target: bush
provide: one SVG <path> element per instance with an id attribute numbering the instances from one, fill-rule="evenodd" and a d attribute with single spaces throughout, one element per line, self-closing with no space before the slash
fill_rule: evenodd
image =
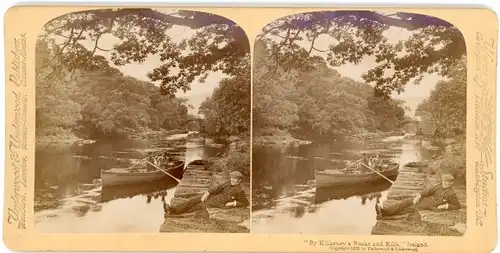
<path id="1" fill-rule="evenodd" d="M 229 152 L 224 156 L 220 158 L 215 160 L 212 167 L 216 172 L 222 172 L 227 175 L 233 171 L 239 171 L 245 176 L 250 177 L 250 148 L 249 143 L 245 142 L 238 142 L 236 143 L 232 143 Z"/>
<path id="2" fill-rule="evenodd" d="M 446 151 L 443 155 L 439 162 L 439 169 L 441 173 L 449 173 L 453 175 L 458 179 L 465 179 L 466 175 L 466 156 L 465 143 L 458 143 L 460 144 L 455 144 L 448 146 Z"/>

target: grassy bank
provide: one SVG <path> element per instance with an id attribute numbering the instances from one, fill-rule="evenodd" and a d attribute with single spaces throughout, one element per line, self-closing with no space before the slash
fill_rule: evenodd
<path id="1" fill-rule="evenodd" d="M 325 142 L 339 140 L 341 139 L 349 141 L 360 141 L 369 140 L 387 137 L 392 136 L 403 136 L 405 132 L 397 131 L 391 131 L 385 132 L 379 131 L 375 132 L 353 133 L 346 133 L 338 135 L 338 137 L 330 136 L 331 137 L 326 136 L 316 137 L 309 140 L 303 140 L 308 138 L 303 138 L 297 137 L 290 133 L 284 130 L 276 129 L 271 129 L 269 130 L 262 131 L 259 135 L 255 135 L 253 139 L 253 144 L 258 145 L 304 145 L 309 144 L 313 141 Z"/>
<path id="2" fill-rule="evenodd" d="M 444 139 L 426 138 L 422 138 L 422 141 L 428 144 L 423 144 L 423 148 L 426 149 L 433 154 L 433 158 L 427 161 L 428 167 L 427 173 L 439 175 L 445 173 L 449 173 L 455 176 L 457 180 L 457 183 L 465 183 L 466 173 L 466 146 L 465 139 L 461 138 L 454 139 L 450 138 Z"/>
<path id="3" fill-rule="evenodd" d="M 60 131 L 49 133 L 44 133 L 46 134 L 36 136 L 35 141 L 36 145 L 39 146 L 69 146 L 75 144 L 81 143 L 82 144 L 86 144 L 96 142 L 93 140 L 88 140 L 80 138 L 70 131 L 60 130 Z"/>
<path id="4" fill-rule="evenodd" d="M 66 146 L 76 144 L 89 144 L 94 142 L 98 139 L 105 139 L 110 136 L 102 136 L 103 138 L 96 137 L 88 139 L 79 137 L 74 133 L 70 131 L 66 130 L 59 130 L 48 133 L 41 134 L 36 137 L 36 144 L 42 146 Z M 153 139 L 162 138 L 173 135 L 178 134 L 186 134 L 190 132 L 188 130 L 178 129 L 172 130 L 161 130 L 151 131 L 137 132 L 125 134 L 121 136 L 113 136 L 114 139 L 128 139 L 132 140 L 145 139 Z"/>
<path id="5" fill-rule="evenodd" d="M 197 232 L 204 233 L 208 232 L 213 233 L 247 233 L 250 231 L 243 226 L 237 225 L 237 222 L 225 220 L 209 218 L 208 212 L 198 211 L 194 212 L 192 216 L 188 218 L 168 218 L 168 223 L 164 224 L 160 229 L 161 232 L 171 232 L 175 233 L 190 232 Z M 248 209 L 245 210 L 248 212 Z"/>
<path id="6" fill-rule="evenodd" d="M 205 190 L 210 186 L 212 187 L 223 183 L 229 181 L 229 173 L 236 170 L 241 172 L 244 176 L 241 186 L 245 192 L 248 199 L 250 198 L 250 155 L 249 142 L 248 141 L 237 141 L 229 144 L 228 152 L 213 159 L 208 165 L 208 170 L 199 170 L 194 167 L 188 168 L 185 175 L 176 191 L 176 197 L 172 201 L 183 201 L 181 196 L 187 193 L 196 195 Z M 250 216 L 250 211 L 249 207 L 240 207 L 236 208 L 213 208 L 198 210 L 194 212 L 185 214 L 183 217 L 170 217 L 165 220 L 160 229 L 161 232 L 201 232 L 224 233 L 242 233 L 249 232 L 248 224 Z M 210 177 L 210 183 L 200 183 Z M 196 186 L 192 186 L 193 182 Z M 203 184 L 203 188 L 199 187 Z"/>
<path id="7" fill-rule="evenodd" d="M 240 171 L 245 177 L 249 182 L 250 174 L 250 145 L 248 140 L 241 140 L 231 143 L 230 142 L 228 152 L 214 159 L 212 164 L 212 168 L 214 171 L 222 176 L 229 178 L 229 173 L 233 171 Z"/>
<path id="8" fill-rule="evenodd" d="M 422 161 L 422 165 L 418 168 L 403 168 L 395 182 L 391 187 L 387 196 L 387 203 L 407 197 L 413 197 L 417 192 L 440 183 L 440 176 L 445 173 L 450 173 L 454 175 L 456 179 L 454 190 L 462 206 L 462 209 L 456 210 L 439 212 L 429 211 L 421 211 L 413 214 L 401 215 L 378 221 L 371 234 L 402 235 L 454 236 L 459 236 L 464 234 L 466 229 L 467 211 L 465 176 L 465 142 L 462 140 L 443 139 L 439 140 L 429 138 L 419 137 L 423 144 L 422 147 L 432 154 L 432 158 Z"/>
<path id="9" fill-rule="evenodd" d="M 303 145 L 311 143 L 310 141 L 304 140 L 299 139 L 292 136 L 292 134 L 287 131 L 278 129 L 271 128 L 273 129 L 269 129 L 263 130 L 257 134 L 254 134 L 252 141 L 254 145 L 260 145 L 264 146 L 275 145 Z"/>

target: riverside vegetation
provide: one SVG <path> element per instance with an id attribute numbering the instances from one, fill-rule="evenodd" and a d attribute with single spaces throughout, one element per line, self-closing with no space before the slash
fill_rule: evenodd
<path id="1" fill-rule="evenodd" d="M 464 38 L 459 30 L 451 24 L 443 20 L 423 15 L 399 12 L 390 14 L 371 11 L 323 11 L 296 14 L 279 18 L 266 25 L 256 39 L 254 52 L 253 105 L 253 133 L 254 146 L 277 145 L 298 145 L 316 142 L 311 148 L 280 147 L 276 149 L 308 155 L 315 152 L 320 156 L 327 156 L 327 152 L 313 151 L 324 143 L 339 144 L 349 149 L 353 146 L 368 147 L 370 142 L 388 136 L 409 134 L 404 138 L 412 138 L 431 154 L 430 159 L 422 162 L 427 164 L 425 171 L 430 176 L 447 172 L 452 173 L 457 179 L 458 195 L 464 195 L 465 173 L 466 75 L 466 50 Z M 393 96 L 402 93 L 410 85 L 417 85 L 430 75 L 436 77 L 437 82 L 429 97 L 421 102 L 410 118 L 405 104 Z M 364 68 L 368 64 L 373 66 L 363 70 L 358 81 L 342 75 L 342 67 Z M 273 155 L 270 148 L 261 152 L 262 161 L 271 161 L 267 170 L 272 169 L 274 160 L 268 157 Z M 254 168 L 254 176 L 263 174 L 261 165 Z M 280 181 L 286 175 L 276 173 L 276 182 Z M 285 174 L 299 173 L 290 169 Z M 303 160 L 308 160 L 304 157 L 293 157 Z M 268 147 L 257 147 L 263 151 Z M 294 182 L 295 178 L 287 180 Z"/>
<path id="2" fill-rule="evenodd" d="M 248 38 L 237 24 L 223 17 L 203 12 L 177 10 L 175 14 L 159 12 L 149 8 L 139 9 L 118 8 L 76 12 L 57 17 L 46 24 L 39 35 L 36 45 L 36 139 L 41 149 L 48 145 L 83 143 L 87 141 L 110 142 L 117 140 L 142 139 L 153 142 L 169 135 L 197 131 L 200 138 L 224 142 L 228 147 L 225 153 L 213 161 L 212 167 L 221 176 L 237 169 L 249 178 L 250 90 L 250 54 Z M 193 84 L 203 85 L 209 74 L 220 73 L 222 78 L 213 92 L 201 105 L 197 115 L 190 114 L 189 100 L 179 97 L 180 92 L 196 89 Z M 132 64 L 142 64 L 151 57 L 155 57 L 161 62 L 150 69 L 145 69 L 148 81 L 125 75 L 119 68 Z M 179 28 L 192 29 L 183 39 L 172 35 Z M 102 45 L 112 40 L 113 45 Z M 146 68 L 151 64 L 144 64 L 140 66 Z"/>
<path id="3" fill-rule="evenodd" d="M 406 132 L 419 134 L 418 138 L 434 142 L 446 141 L 448 151 L 434 157 L 440 161 L 439 168 L 448 170 L 459 177 L 465 177 L 466 74 L 466 57 L 465 42 L 460 31 L 451 24 L 443 20 L 423 15 L 407 13 L 396 13 L 390 16 L 370 11 L 324 11 L 303 13 L 284 17 L 274 21 L 265 26 L 255 42 L 254 87 L 253 136 L 256 144 L 297 143 L 304 140 L 333 142 L 340 138 L 355 139 L 374 138 Z M 441 78 L 428 98 L 419 105 L 415 114 L 418 119 L 405 115 L 405 106 L 402 101 L 392 98 L 393 94 L 402 92 L 410 84 L 418 85 L 427 74 L 438 74 Z M 365 57 L 375 57 L 376 65 L 362 74 L 363 83 L 343 76 L 332 68 L 350 64 L 359 65 Z M 391 28 L 402 28 L 410 35 L 395 42 L 388 39 L 385 33 Z M 325 49 L 319 49 L 315 43 L 320 36 L 332 36 L 332 43 Z M 324 54 L 326 58 L 317 55 Z"/>
<path id="4" fill-rule="evenodd" d="M 66 142 L 70 143 L 84 139 L 96 140 L 144 138 L 148 136 L 163 135 L 198 131 L 204 136 L 221 139 L 236 135 L 240 146 L 249 141 L 250 97 L 250 61 L 248 40 L 241 28 L 230 20 L 213 14 L 180 10 L 175 18 L 151 9 L 135 9 L 119 8 L 70 13 L 56 18 L 47 23 L 40 34 L 36 46 L 36 140 L 41 144 Z M 198 110 L 201 116 L 189 114 L 187 99 L 176 97 L 176 92 L 190 90 L 193 82 L 198 81 L 202 86 L 209 73 L 222 72 L 224 78 L 211 96 L 204 101 Z M 141 63 L 153 55 L 159 55 L 162 63 L 146 75 L 152 81 L 144 81 L 125 75 L 112 65 L 123 66 L 132 63 Z M 173 40 L 168 33 L 174 26 L 197 29 L 194 33 L 180 40 Z M 100 45 L 106 35 L 119 39 L 110 50 Z"/>

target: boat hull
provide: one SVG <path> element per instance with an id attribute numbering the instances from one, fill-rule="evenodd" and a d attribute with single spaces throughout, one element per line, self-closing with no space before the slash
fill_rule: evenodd
<path id="1" fill-rule="evenodd" d="M 140 172 L 132 172 L 126 169 L 111 169 L 109 170 L 101 170 L 101 179 L 103 187 L 120 185 L 135 184 L 154 181 L 162 179 L 169 176 L 162 171 Z M 184 162 L 180 162 L 165 170 L 167 172 L 173 176 L 179 179 L 181 178 L 184 170 Z"/>
<path id="2" fill-rule="evenodd" d="M 382 180 L 386 180 L 377 173 L 357 174 L 344 174 L 340 172 L 334 173 L 336 172 L 319 171 L 315 171 L 315 179 L 317 188 L 331 187 L 340 186 L 347 186 L 366 183 L 371 183 L 378 182 Z M 398 163 L 394 164 L 391 164 L 389 169 L 388 169 L 379 173 L 392 180 L 396 178 L 399 172 L 399 164 Z"/>
<path id="3" fill-rule="evenodd" d="M 176 186 L 177 182 L 169 177 L 165 177 L 160 179 L 151 181 L 138 183 L 133 185 L 131 188 L 130 185 L 114 185 L 103 187 L 102 186 L 100 202 L 107 202 L 115 199 L 124 198 L 130 198 L 139 195 L 146 195 L 151 193 L 158 192 L 166 191 Z"/>

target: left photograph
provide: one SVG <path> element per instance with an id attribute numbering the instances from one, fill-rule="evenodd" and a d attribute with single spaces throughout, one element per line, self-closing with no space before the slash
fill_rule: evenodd
<path id="1" fill-rule="evenodd" d="M 93 10 L 69 13 L 55 18 L 42 27 L 36 42 L 36 141 L 35 164 L 35 230 L 44 233 L 114 233 L 139 232 L 248 233 L 250 212 L 250 153 L 251 73 L 249 40 L 241 27 L 229 19 L 209 13 L 195 11 L 116 8 Z"/>

